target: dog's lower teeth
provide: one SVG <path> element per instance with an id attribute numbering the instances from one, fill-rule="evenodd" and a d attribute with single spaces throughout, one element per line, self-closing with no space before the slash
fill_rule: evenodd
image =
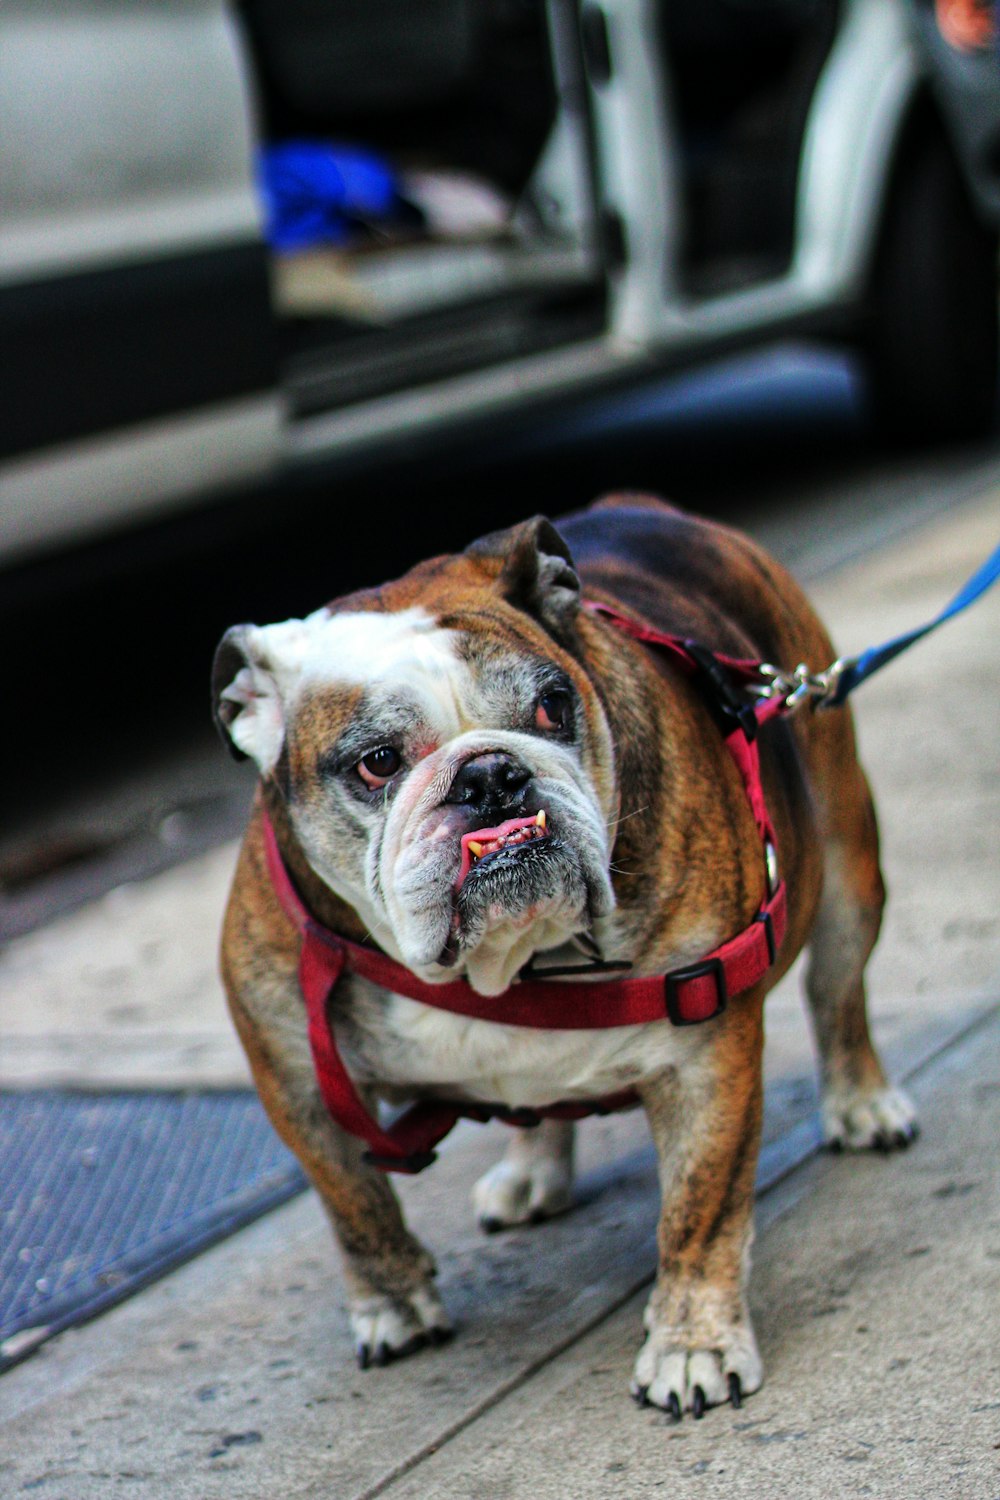
<path id="1" fill-rule="evenodd" d="M 489 841 L 471 840 L 466 844 L 473 864 L 478 863 L 488 855 L 509 847 L 516 846 L 545 837 L 548 832 L 546 823 L 536 822 L 499 839 Z"/>

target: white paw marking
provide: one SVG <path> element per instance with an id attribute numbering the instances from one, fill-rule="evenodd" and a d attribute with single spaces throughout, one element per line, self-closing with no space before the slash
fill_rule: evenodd
<path id="1" fill-rule="evenodd" d="M 649 1333 L 637 1359 L 630 1388 L 633 1397 L 643 1404 L 651 1404 L 673 1413 L 675 1418 L 692 1411 L 697 1417 L 708 1407 L 729 1402 L 739 1406 L 742 1397 L 759 1389 L 763 1378 L 762 1365 L 753 1334 L 749 1329 L 736 1329 L 712 1348 L 690 1347 L 678 1341 L 677 1329 L 661 1335 L 654 1329 Z"/>
<path id="2" fill-rule="evenodd" d="M 832 1089 L 823 1102 L 823 1130 L 825 1142 L 835 1148 L 888 1150 L 908 1145 L 918 1133 L 916 1112 L 907 1095 L 899 1088 L 888 1086 L 874 1091 Z"/>
<path id="3" fill-rule="evenodd" d="M 572 1204 L 572 1173 L 564 1163 L 549 1159 L 535 1162 L 529 1165 L 503 1160 L 485 1174 L 475 1185 L 473 1199 L 477 1220 L 482 1227 L 491 1229 L 533 1222 L 565 1212 Z"/>
<path id="4" fill-rule="evenodd" d="M 428 1283 L 401 1297 L 382 1296 L 360 1299 L 351 1306 L 350 1315 L 357 1359 L 362 1370 L 372 1363 L 382 1365 L 402 1356 L 415 1352 L 429 1343 L 442 1343 L 450 1337 L 453 1328 L 434 1287 Z"/>

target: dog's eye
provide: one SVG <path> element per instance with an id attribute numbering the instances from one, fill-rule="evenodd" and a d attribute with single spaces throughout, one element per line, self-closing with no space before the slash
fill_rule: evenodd
<path id="1" fill-rule="evenodd" d="M 558 731 L 565 732 L 571 723 L 571 701 L 568 692 L 554 690 L 543 695 L 536 706 L 535 715 L 535 725 L 538 729 L 549 732 Z"/>
<path id="2" fill-rule="evenodd" d="M 395 749 L 389 746 L 381 746 L 367 753 L 358 763 L 356 769 L 363 782 L 372 790 L 382 789 L 401 767 L 401 757 Z"/>

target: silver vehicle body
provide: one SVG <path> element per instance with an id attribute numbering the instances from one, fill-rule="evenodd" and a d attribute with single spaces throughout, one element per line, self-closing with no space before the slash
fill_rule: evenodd
<path id="1" fill-rule="evenodd" d="M 0 565 L 314 461 L 378 445 L 388 438 L 585 389 L 800 328 L 834 329 L 859 305 L 869 281 L 880 220 L 908 118 L 918 96 L 934 99 L 980 213 L 1000 223 L 1000 176 L 996 169 L 1000 90 L 995 57 L 958 58 L 940 41 L 926 8 L 900 0 L 845 0 L 810 100 L 798 158 L 791 255 L 781 270 L 696 295 L 679 270 L 687 201 L 680 179 L 674 72 L 658 37 L 662 9 L 651 0 L 604 0 L 601 11 L 588 5 L 581 49 L 576 6 L 549 0 L 548 32 L 556 80 L 557 111 L 534 177 L 569 238 L 561 275 L 604 284 L 602 310 L 595 326 L 424 380 L 412 372 L 363 397 L 296 409 L 272 346 L 266 252 L 253 164 L 261 131 L 254 63 L 236 14 L 221 0 L 8 0 L 0 27 L 0 302 L 20 324 L 18 383 L 34 360 L 32 298 L 51 316 L 51 297 L 86 284 L 98 310 L 81 321 L 100 340 L 99 300 L 125 276 L 205 275 L 204 303 L 189 309 L 194 327 L 226 317 L 210 348 L 231 347 L 226 366 L 185 403 L 183 358 L 158 399 L 125 389 L 121 411 L 76 418 L 66 430 L 41 424 L 21 441 L 47 391 L 76 378 L 72 341 L 53 352 L 0 464 Z M 101 362 L 81 333 L 84 383 L 99 383 Z M 147 381 L 140 351 L 132 350 L 137 387 Z M 192 370 L 206 362 L 192 345 Z"/>

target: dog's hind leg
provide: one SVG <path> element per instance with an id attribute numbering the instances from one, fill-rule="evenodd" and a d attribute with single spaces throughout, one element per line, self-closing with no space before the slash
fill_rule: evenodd
<path id="1" fill-rule="evenodd" d="M 479 1179 L 474 1188 L 474 1205 L 478 1223 L 487 1233 L 518 1224 L 539 1222 L 566 1210 L 572 1203 L 574 1129 L 572 1121 L 548 1119 L 529 1129 L 516 1129 L 503 1159 Z"/>
<path id="2" fill-rule="evenodd" d="M 822 897 L 812 933 L 806 989 L 818 1049 L 823 1097 L 822 1112 L 825 1141 L 833 1148 L 883 1149 L 906 1146 L 916 1136 L 916 1113 L 903 1091 L 889 1084 L 868 1030 L 864 970 L 879 933 L 885 894 L 879 863 L 877 823 L 868 785 L 860 766 L 854 760 L 846 785 L 841 781 L 836 809 L 829 809 Z"/>

